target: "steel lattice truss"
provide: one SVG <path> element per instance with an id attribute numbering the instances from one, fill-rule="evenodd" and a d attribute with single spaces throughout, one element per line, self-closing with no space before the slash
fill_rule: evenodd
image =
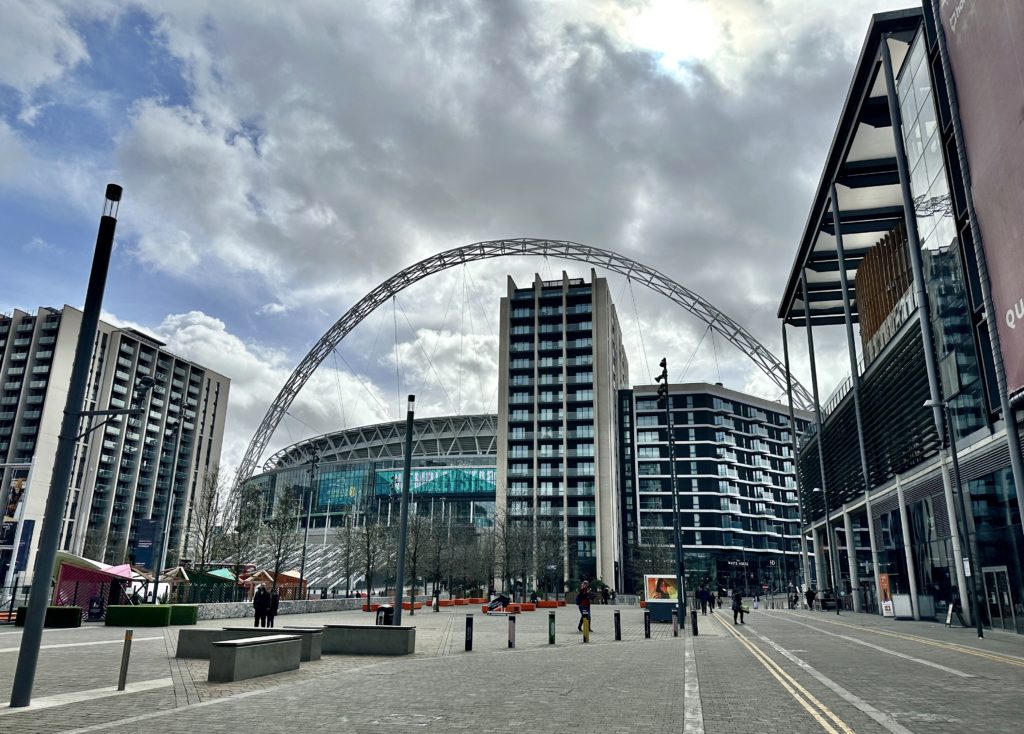
<path id="1" fill-rule="evenodd" d="M 289 407 L 312 374 L 345 337 L 364 319 L 402 290 L 431 275 L 466 263 L 508 256 L 543 256 L 587 263 L 625 276 L 668 298 L 696 316 L 727 339 L 754 362 L 781 389 L 786 391 L 786 370 L 776 357 L 743 327 L 704 298 L 657 271 L 620 254 L 567 241 L 520 238 L 479 242 L 438 253 L 404 269 L 379 285 L 360 300 L 329 329 L 306 355 L 287 380 L 252 438 L 238 470 L 236 488 L 251 477 L 259 459 Z M 792 384 L 794 407 L 810 410 L 813 406 L 812 398 L 805 388 L 794 379 Z"/>

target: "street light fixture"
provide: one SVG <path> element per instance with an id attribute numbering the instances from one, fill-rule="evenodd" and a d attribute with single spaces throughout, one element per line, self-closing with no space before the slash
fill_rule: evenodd
<path id="1" fill-rule="evenodd" d="M 654 379 L 659 383 L 657 390 L 657 400 L 659 407 L 663 407 L 666 413 L 668 445 L 669 451 L 670 475 L 673 511 L 673 537 L 675 549 L 675 556 L 678 611 L 678 622 L 685 627 L 685 591 L 684 587 L 685 579 L 685 558 L 681 535 L 681 523 L 676 471 L 674 443 L 674 430 L 668 371 L 666 358 L 662 358 L 659 364 L 663 371 Z"/>
<path id="2" fill-rule="evenodd" d="M 958 458 L 954 438 L 950 412 L 948 402 L 944 400 L 928 400 L 924 402 L 923 407 L 931 409 L 941 409 L 946 429 L 946 435 L 943 442 L 948 444 L 948 449 L 952 458 L 954 483 L 958 500 L 958 522 L 959 528 L 958 533 L 961 539 L 961 550 L 964 559 L 965 575 L 970 576 L 972 580 L 972 592 L 971 609 L 976 625 L 978 638 L 984 638 L 983 627 L 980 612 L 981 591 L 978 581 L 977 570 L 974 566 L 967 526 L 967 515 L 963 489 L 961 484 Z"/>
<path id="3" fill-rule="evenodd" d="M 836 614 L 840 615 L 839 600 L 839 592 L 840 576 L 838 566 L 838 550 L 835 536 L 829 517 L 830 513 L 827 492 L 819 487 L 814 487 L 811 493 L 821 493 L 823 496 L 825 514 L 826 536 L 829 546 L 829 563 L 835 600 Z"/>
<path id="4" fill-rule="evenodd" d="M 302 593 L 304 600 L 309 595 L 303 590 L 303 586 L 305 579 L 304 575 L 306 562 L 307 552 L 308 536 L 311 514 L 312 498 L 314 490 L 314 483 L 320 458 L 318 454 L 314 451 L 308 471 L 309 473 L 309 485 L 306 493 L 306 518 L 303 537 L 303 545 L 300 572 L 299 587 L 296 593 Z"/>

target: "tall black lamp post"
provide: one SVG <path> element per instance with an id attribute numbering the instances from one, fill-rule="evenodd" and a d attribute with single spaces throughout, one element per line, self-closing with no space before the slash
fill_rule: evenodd
<path id="1" fill-rule="evenodd" d="M 667 359 L 663 358 L 658 365 L 663 369 L 661 373 L 655 378 L 659 385 L 657 390 L 659 407 L 664 407 L 666 411 L 670 468 L 670 476 L 673 505 L 673 528 L 675 552 L 678 608 L 678 622 L 685 627 L 685 613 L 684 604 L 685 596 L 684 581 L 685 577 L 684 556 L 681 535 L 679 504 L 674 451 L 674 429 L 667 366 Z"/>
<path id="2" fill-rule="evenodd" d="M 946 431 L 945 441 L 952 458 L 954 484 L 958 500 L 958 520 L 960 541 L 966 574 L 972 578 L 972 598 L 971 609 L 976 625 L 977 634 L 979 638 L 984 638 L 983 626 L 980 611 L 980 601 L 982 592 L 978 580 L 978 568 L 974 565 L 967 525 L 967 515 L 963 488 L 961 483 L 958 459 L 948 402 L 944 400 L 926 400 L 923 406 L 931 409 L 942 408 Z"/>
<path id="3" fill-rule="evenodd" d="M 98 232 L 71 372 L 69 385 L 35 561 L 24 629 L 21 640 L 10 702 L 11 708 L 25 707 L 30 704 L 53 571 L 60 539 L 60 534 L 73 466 L 74 452 L 92 361 L 92 355 L 116 228 L 118 207 L 122 196 L 122 187 L 108 183 Z"/>

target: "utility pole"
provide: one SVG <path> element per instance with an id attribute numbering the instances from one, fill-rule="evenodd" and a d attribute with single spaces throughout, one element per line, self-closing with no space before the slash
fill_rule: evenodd
<path id="1" fill-rule="evenodd" d="M 308 597 L 307 593 L 303 591 L 303 587 L 305 580 L 304 574 L 305 570 L 307 552 L 308 536 L 312 502 L 316 472 L 319 462 L 319 455 L 314 452 L 311 461 L 309 470 L 309 486 L 306 495 L 306 517 L 303 540 L 303 544 L 300 571 L 299 587 L 296 594 L 302 593 L 304 599 Z"/>
<path id="2" fill-rule="evenodd" d="M 415 396 L 410 394 L 408 400 L 405 440 L 405 450 L 403 474 L 403 482 L 401 498 L 398 554 L 396 566 L 396 602 L 393 621 L 395 626 L 400 626 L 401 622 L 402 604 L 404 589 L 404 570 L 408 530 L 408 517 L 410 494 L 412 449 L 414 418 L 414 406 Z"/>
<path id="3" fill-rule="evenodd" d="M 656 377 L 656 382 L 660 383 L 657 390 L 658 398 L 658 406 L 666 409 L 670 466 L 671 488 L 673 503 L 673 526 L 675 553 L 676 577 L 678 608 L 678 617 L 680 624 L 685 625 L 685 611 L 684 607 L 685 593 L 684 582 L 685 576 L 684 555 L 681 536 L 679 504 L 674 447 L 674 428 L 667 367 L 667 359 L 663 358 L 658 365 L 662 368 L 661 374 Z"/>

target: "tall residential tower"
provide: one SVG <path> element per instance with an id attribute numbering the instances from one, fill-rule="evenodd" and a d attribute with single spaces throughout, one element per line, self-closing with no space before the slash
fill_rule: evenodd
<path id="1" fill-rule="evenodd" d="M 617 391 L 628 385 L 628 366 L 616 312 L 606 281 L 592 270 L 590 282 L 563 274 L 560 280 L 544 281 L 537 275 L 531 288 L 519 288 L 509 277 L 507 297 L 501 299 L 500 315 L 497 509 L 511 529 L 527 529 L 526 538 L 532 537 L 532 582 L 556 586 L 585 577 L 600 578 L 613 587 L 620 587 L 621 532 L 616 488 L 617 448 L 614 428 Z"/>

